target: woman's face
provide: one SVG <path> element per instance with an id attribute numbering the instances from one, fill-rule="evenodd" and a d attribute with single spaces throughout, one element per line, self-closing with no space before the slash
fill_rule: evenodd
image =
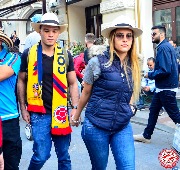
<path id="1" fill-rule="evenodd" d="M 117 53 L 120 54 L 127 53 L 130 49 L 132 45 L 133 39 L 133 34 L 132 30 L 128 29 L 124 28 L 126 29 L 117 29 L 115 33 L 114 43 L 114 47 Z"/>

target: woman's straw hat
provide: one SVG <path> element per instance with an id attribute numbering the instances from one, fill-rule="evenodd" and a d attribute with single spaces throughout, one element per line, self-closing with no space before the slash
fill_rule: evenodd
<path id="1" fill-rule="evenodd" d="M 135 21 L 132 20 L 126 16 L 122 15 L 116 18 L 110 23 L 109 22 L 108 26 L 101 31 L 102 36 L 107 37 L 105 38 L 109 38 L 110 32 L 115 29 L 122 28 L 127 28 L 133 31 L 134 36 L 135 38 L 140 36 L 141 35 L 143 31 L 140 29 L 135 27 L 134 24 L 135 26 Z"/>

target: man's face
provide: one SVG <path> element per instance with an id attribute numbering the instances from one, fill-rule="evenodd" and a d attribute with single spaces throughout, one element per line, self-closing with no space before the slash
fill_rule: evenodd
<path id="1" fill-rule="evenodd" d="M 148 60 L 147 63 L 147 65 L 150 70 L 153 70 L 154 68 L 155 63 L 151 60 Z"/>
<path id="2" fill-rule="evenodd" d="M 155 29 L 153 30 L 152 31 L 151 36 L 152 38 L 152 42 L 158 44 L 160 43 L 160 37 L 161 33 L 160 33 L 159 29 Z"/>
<path id="3" fill-rule="evenodd" d="M 58 26 L 54 26 L 42 25 L 40 30 L 40 34 L 42 43 L 46 45 L 47 46 L 54 46 L 54 45 L 56 42 L 59 35 L 60 30 Z"/>

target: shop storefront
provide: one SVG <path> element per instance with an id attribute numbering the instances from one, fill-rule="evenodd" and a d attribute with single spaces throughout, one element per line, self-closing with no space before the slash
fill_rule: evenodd
<path id="1" fill-rule="evenodd" d="M 153 3 L 153 21 L 154 25 L 162 25 L 162 24 L 166 26 L 167 32 L 167 38 L 170 39 L 174 40 L 176 41 L 178 46 L 180 46 L 180 0 L 154 0 Z"/>

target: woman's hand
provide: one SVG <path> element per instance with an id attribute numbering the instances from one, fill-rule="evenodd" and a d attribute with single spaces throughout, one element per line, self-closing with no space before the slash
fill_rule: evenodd
<path id="1" fill-rule="evenodd" d="M 137 111 L 137 109 L 136 105 L 130 104 L 131 109 L 133 113 L 133 115 L 134 117 Z"/>

